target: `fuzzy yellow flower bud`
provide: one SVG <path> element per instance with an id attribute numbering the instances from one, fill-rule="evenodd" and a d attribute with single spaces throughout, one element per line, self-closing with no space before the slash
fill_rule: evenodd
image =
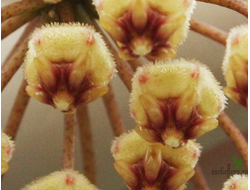
<path id="1" fill-rule="evenodd" d="M 36 30 L 31 37 L 29 43 L 29 47 L 24 64 L 24 74 L 28 83 L 28 85 L 26 89 L 28 94 L 42 102 L 50 105 L 58 109 L 63 112 L 73 112 L 78 104 L 93 101 L 109 91 L 107 86 L 111 79 L 115 70 L 115 66 L 113 58 L 106 46 L 100 34 L 96 33 L 92 27 L 79 24 L 59 24 L 55 23 L 50 25 L 46 25 Z"/>
<path id="2" fill-rule="evenodd" d="M 175 149 L 167 145 L 163 145 L 159 143 L 150 143 L 141 138 L 135 131 L 131 131 L 122 135 L 113 142 L 111 151 L 115 160 L 114 166 L 117 171 L 124 179 L 130 190 L 161 190 L 165 189 L 172 190 L 179 190 L 184 189 L 186 181 L 188 181 L 194 174 L 194 168 L 200 155 L 200 145 L 190 140 L 185 146 Z"/>
<path id="3" fill-rule="evenodd" d="M 52 173 L 49 175 L 35 181 L 28 185 L 24 188 L 21 190 L 98 190 L 98 188 L 91 184 L 85 176 L 75 171 L 67 170 L 65 171 L 59 171 Z"/>
<path id="4" fill-rule="evenodd" d="M 232 29 L 227 39 L 226 52 L 223 64 L 223 70 L 225 77 L 225 78 L 227 85 L 224 90 L 226 95 L 236 102 L 246 107 L 248 106 L 248 28 L 247 24 L 242 26 L 238 27 Z"/>
<path id="5" fill-rule="evenodd" d="M 245 175 L 235 175 L 233 176 L 228 180 L 224 183 L 224 186 L 222 190 L 248 190 L 248 177 Z"/>
<path id="6" fill-rule="evenodd" d="M 14 144 L 12 140 L 10 140 L 10 137 L 5 134 L 6 133 L 1 132 L 1 175 L 5 173 L 7 172 L 5 171 L 7 171 L 9 167 L 8 163 L 10 160 L 12 156 L 14 148 Z"/>
<path id="7" fill-rule="evenodd" d="M 195 0 L 165 0 L 163 3 L 162 0 L 94 0 L 94 4 L 99 14 L 99 23 L 117 42 L 117 43 L 120 48 L 120 55 L 122 58 L 127 60 L 134 59 L 140 56 L 145 56 L 152 59 L 168 58 L 174 56 L 177 47 L 186 37 L 189 26 L 189 21 L 195 4 Z"/>
<path id="8" fill-rule="evenodd" d="M 137 124 L 136 130 L 144 139 L 150 142 L 158 142 L 169 145 L 173 147 L 178 147 L 187 142 L 188 139 L 194 139 L 217 127 L 218 122 L 216 118 L 223 109 L 224 109 L 225 97 L 220 87 L 211 72 L 203 65 L 195 61 L 190 62 L 183 59 L 179 60 L 157 62 L 155 65 L 151 64 L 138 69 L 133 79 L 132 90 L 130 101 L 131 102 L 130 109 L 131 113 Z"/>

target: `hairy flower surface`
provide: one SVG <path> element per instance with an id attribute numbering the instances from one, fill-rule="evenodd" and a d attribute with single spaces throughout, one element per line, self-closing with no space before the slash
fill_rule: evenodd
<path id="1" fill-rule="evenodd" d="M 222 190 L 248 190 L 248 177 L 244 175 L 235 175 L 233 176 L 224 183 L 224 186 Z"/>
<path id="2" fill-rule="evenodd" d="M 133 79 L 132 89 L 133 88 L 130 99 L 131 104 L 130 107 L 131 113 L 137 124 L 136 131 L 146 140 L 150 142 L 158 142 L 169 145 L 173 147 L 178 147 L 185 143 L 189 139 L 194 139 L 215 128 L 218 122 L 216 118 L 223 109 L 224 109 L 225 97 L 220 87 L 211 72 L 203 65 L 195 61 L 189 62 L 185 60 L 181 59 L 182 60 L 166 61 L 157 62 L 155 65 L 151 64 L 138 69 Z"/>
<path id="3" fill-rule="evenodd" d="M 12 156 L 14 148 L 14 144 L 13 141 L 10 140 L 10 137 L 5 134 L 6 133 L 1 132 L 1 175 L 5 173 L 7 172 L 5 171 L 7 171 L 9 167 L 8 163 Z"/>
<path id="4" fill-rule="evenodd" d="M 173 148 L 167 145 L 163 145 L 159 143 L 150 143 L 141 138 L 136 131 L 130 131 L 132 132 L 126 133 L 119 137 L 113 142 L 112 149 L 112 153 L 115 160 L 115 167 L 117 171 L 124 179 L 130 190 L 179 190 L 184 189 L 186 181 L 192 177 L 194 173 L 193 169 L 197 162 L 200 155 L 200 145 L 192 141 L 188 141 L 186 145 L 177 149 L 173 149 Z"/>
<path id="5" fill-rule="evenodd" d="M 242 25 L 244 26 L 237 27 L 232 29 L 227 40 L 226 51 L 226 53 L 223 64 L 223 70 L 225 77 L 227 85 L 224 90 L 226 94 L 226 95 L 236 102 L 246 107 L 248 106 L 248 25 Z"/>
<path id="6" fill-rule="evenodd" d="M 31 183 L 31 184 L 22 189 L 23 190 L 98 190 L 98 188 L 91 184 L 85 176 L 75 171 L 68 170 L 66 171 L 59 171 L 52 173 L 51 174 Z"/>
<path id="7" fill-rule="evenodd" d="M 194 7 L 195 1 L 193 0 L 165 0 L 164 3 L 160 0 L 95 0 L 94 3 L 99 14 L 99 23 L 117 42 L 120 49 L 120 55 L 122 58 L 127 60 L 134 59 L 140 56 L 145 56 L 154 59 L 173 57 L 175 55 L 176 47 L 185 39 L 188 29 L 190 17 Z"/>
<path id="8" fill-rule="evenodd" d="M 106 46 L 100 34 L 96 33 L 92 27 L 79 24 L 56 24 L 46 25 L 36 30 L 33 34 L 29 42 L 29 47 L 24 64 L 24 74 L 28 83 L 26 90 L 29 95 L 64 112 L 73 112 L 78 104 L 92 101 L 106 93 L 109 90 L 107 86 L 111 79 L 115 70 L 114 60 Z"/>

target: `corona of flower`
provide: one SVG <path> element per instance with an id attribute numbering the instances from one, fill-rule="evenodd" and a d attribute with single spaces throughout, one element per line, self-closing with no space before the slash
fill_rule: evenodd
<path id="1" fill-rule="evenodd" d="M 244 175 L 235 175 L 233 176 L 228 180 L 224 183 L 224 186 L 222 190 L 248 190 L 248 177 Z"/>
<path id="2" fill-rule="evenodd" d="M 120 55 L 122 58 L 127 60 L 134 59 L 140 56 L 145 56 L 152 59 L 168 58 L 169 57 L 174 57 L 177 46 L 185 39 L 188 29 L 189 21 L 194 7 L 195 1 L 193 0 L 165 0 L 164 2 L 161 0 L 95 0 L 94 3 L 99 14 L 99 21 L 101 26 L 116 40 L 118 45 L 120 48 Z"/>
<path id="3" fill-rule="evenodd" d="M 227 96 L 231 98 L 233 100 L 246 107 L 248 106 L 248 26 L 246 25 L 242 25 L 244 26 L 237 27 L 231 30 L 227 42 L 226 53 L 223 64 L 223 70 L 225 77 L 227 85 L 224 90 Z"/>
<path id="4" fill-rule="evenodd" d="M 31 183 L 31 184 L 22 189 L 23 190 L 98 190 L 98 188 L 91 184 L 86 177 L 79 173 L 75 171 L 67 170 L 69 171 L 59 171 L 52 173 L 51 174 Z"/>
<path id="5" fill-rule="evenodd" d="M 8 169 L 9 167 L 8 163 L 11 158 L 13 153 L 14 145 L 13 141 L 10 140 L 9 135 L 8 137 L 5 133 L 1 132 L 1 175 L 5 173 Z"/>
<path id="6" fill-rule="evenodd" d="M 173 147 L 178 147 L 187 142 L 188 139 L 194 139 L 215 128 L 218 122 L 216 118 L 223 109 L 224 109 L 225 97 L 220 87 L 211 72 L 203 65 L 195 61 L 189 62 L 182 59 L 166 62 L 162 61 L 155 64 L 148 65 L 138 69 L 133 79 L 132 89 L 133 88 L 130 99 L 131 103 L 130 107 L 131 113 L 137 124 L 136 130 L 144 139 L 150 142 L 158 142 L 169 145 Z"/>
<path id="7" fill-rule="evenodd" d="M 118 173 L 122 176 L 130 190 L 180 190 L 184 189 L 186 181 L 187 181 L 192 177 L 194 173 L 193 169 L 197 162 L 200 155 L 200 145 L 192 141 L 188 141 L 186 145 L 177 149 L 173 149 L 173 148 L 167 145 L 163 145 L 159 143 L 150 143 L 146 141 L 138 135 L 135 131 L 131 131 L 131 132 L 124 134 L 116 139 L 113 143 L 112 148 L 112 153 L 115 160 L 115 164 L 114 165 Z"/>
<path id="8" fill-rule="evenodd" d="M 26 90 L 29 95 L 44 103 L 51 105 L 64 112 L 73 112 L 78 104 L 92 101 L 106 93 L 109 90 L 107 86 L 114 72 L 114 61 L 102 38 L 92 27 L 79 24 L 56 24 L 47 25 L 35 31 L 32 36 L 29 42 L 29 47 L 24 64 L 24 74 L 28 83 Z"/>

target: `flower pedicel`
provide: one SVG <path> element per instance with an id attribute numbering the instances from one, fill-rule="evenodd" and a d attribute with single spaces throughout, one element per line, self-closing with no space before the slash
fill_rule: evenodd
<path id="1" fill-rule="evenodd" d="M 149 143 L 142 138 L 133 130 L 133 131 L 126 133 L 119 137 L 113 142 L 112 149 L 112 153 L 116 163 L 114 165 L 118 173 L 122 176 L 130 190 L 180 190 L 184 189 L 186 181 L 188 181 L 194 174 L 194 168 L 200 155 L 200 145 L 190 140 L 185 146 L 175 149 L 167 145 L 163 145 L 159 143 Z"/>
<path id="2" fill-rule="evenodd" d="M 155 65 L 151 64 L 138 69 L 133 79 L 132 90 L 130 101 L 131 102 L 130 109 L 133 117 L 137 124 L 136 131 L 146 140 L 150 142 L 158 142 L 169 145 L 173 147 L 178 147 L 186 143 L 188 139 L 195 139 L 218 126 L 217 117 L 224 108 L 225 101 L 226 99 L 220 87 L 211 72 L 203 65 L 195 61 L 190 62 L 183 59 L 179 60 L 157 62 Z"/>
<path id="3" fill-rule="evenodd" d="M 66 113 L 73 113 L 78 104 L 89 102 L 94 100 L 106 93 L 109 90 L 107 86 L 113 76 L 115 69 L 115 64 L 112 56 L 106 46 L 101 36 L 90 26 L 79 24 L 55 24 L 46 25 L 39 29 L 35 30 L 29 42 L 29 47 L 24 64 L 24 74 L 28 84 L 26 89 L 28 94 L 42 102 L 50 105 Z"/>
<path id="4" fill-rule="evenodd" d="M 171 57 L 175 55 L 177 46 L 186 38 L 190 18 L 195 4 L 195 0 L 165 0 L 164 3 L 160 0 L 95 0 L 94 4 L 99 14 L 99 23 L 112 37 L 117 43 L 120 48 L 120 56 L 124 59 L 130 60 L 141 56 L 145 56 L 152 59 L 158 58 L 159 59 Z"/>
<path id="5" fill-rule="evenodd" d="M 65 171 L 59 171 L 52 173 L 49 175 L 35 181 L 28 185 L 24 188 L 21 190 L 98 190 L 98 188 L 93 185 L 88 181 L 86 177 L 81 174 L 75 171 L 67 170 Z"/>
<path id="6" fill-rule="evenodd" d="M 1 175 L 3 175 L 7 171 L 9 167 L 8 163 L 12 156 L 14 148 L 14 144 L 12 140 L 10 140 L 10 137 L 5 134 L 6 133 L 1 132 Z"/>

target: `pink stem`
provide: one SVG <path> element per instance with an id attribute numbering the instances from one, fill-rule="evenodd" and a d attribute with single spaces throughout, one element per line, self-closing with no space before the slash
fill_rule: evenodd
<path id="1" fill-rule="evenodd" d="M 81 144 L 82 150 L 83 160 L 85 173 L 88 179 L 94 184 L 96 183 L 96 175 L 95 162 L 94 149 L 92 136 L 91 129 L 90 119 L 87 105 L 83 104 L 79 106 L 77 110 L 77 117 L 80 135 Z"/>
<path id="2" fill-rule="evenodd" d="M 24 115 L 30 98 L 27 94 L 25 89 L 27 84 L 26 81 L 23 81 L 20 87 L 19 91 L 17 95 L 13 106 L 8 120 L 7 125 L 5 129 L 6 134 L 10 136 L 13 140 L 15 139 L 21 122 Z"/>
<path id="3" fill-rule="evenodd" d="M 23 0 L 11 4 L 1 8 L 1 21 L 3 22 L 8 19 L 24 13 L 27 13 L 35 11 L 45 6 L 46 4 L 42 1 L 44 0 Z"/>
<path id="4" fill-rule="evenodd" d="M 75 139 L 74 135 L 75 125 L 75 121 L 74 114 L 65 114 L 65 120 L 64 118 L 65 124 L 64 139 L 64 143 L 63 160 L 63 169 L 73 169 L 74 167 L 74 149 Z"/>
<path id="5" fill-rule="evenodd" d="M 119 136 L 123 133 L 125 132 L 125 128 L 123 123 L 120 111 L 116 101 L 112 86 L 109 83 L 109 92 L 103 96 L 103 99 L 106 109 L 108 115 L 113 129 L 113 132 L 115 136 Z"/>
<path id="6" fill-rule="evenodd" d="M 248 166 L 248 144 L 245 138 L 242 134 L 241 132 L 235 124 L 225 112 L 222 112 L 218 118 L 220 125 L 229 136 L 233 142 L 243 158 L 243 160 L 246 166 Z"/>
<path id="7" fill-rule="evenodd" d="M 14 47 L 13 48 L 9 55 L 3 64 L 1 71 L 1 91 L 3 91 L 6 86 L 16 72 L 19 68 L 23 62 L 25 54 L 27 50 L 27 45 L 30 33 L 33 31 L 37 23 L 37 19 L 34 19 L 26 28 L 25 30 Z"/>
<path id="8" fill-rule="evenodd" d="M 222 44 L 222 45 L 226 45 L 226 42 L 228 35 L 227 33 L 213 26 L 206 23 L 193 18 L 190 22 L 191 26 L 191 29 L 205 36 Z"/>
<path id="9" fill-rule="evenodd" d="M 29 13 L 24 13 L 20 15 L 16 16 L 4 21 L 1 25 L 1 39 L 3 39 L 20 27 L 24 25 L 26 23 L 31 20 L 36 16 L 37 16 L 37 13 L 33 12 L 27 12 Z"/>
<path id="10" fill-rule="evenodd" d="M 248 17 L 248 5 L 246 1 L 242 0 L 197 0 L 199 1 L 208 3 L 215 4 L 234 10 L 247 17 Z"/>
<path id="11" fill-rule="evenodd" d="M 193 182 L 197 190 L 210 190 L 210 187 L 209 189 L 208 184 L 203 174 L 201 167 L 198 164 L 195 168 L 195 173 L 192 179 L 193 179 Z"/>

